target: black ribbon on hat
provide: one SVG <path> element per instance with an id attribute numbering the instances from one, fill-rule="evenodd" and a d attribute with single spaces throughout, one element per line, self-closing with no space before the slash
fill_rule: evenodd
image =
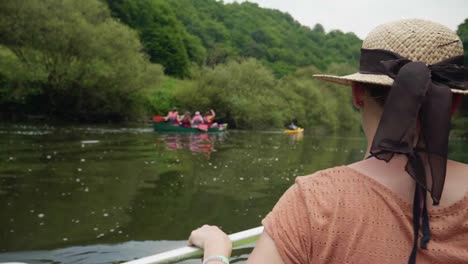
<path id="1" fill-rule="evenodd" d="M 420 246 L 425 250 L 430 239 L 429 218 L 426 201 L 426 193 L 430 192 L 434 206 L 439 204 L 445 182 L 452 101 L 452 93 L 450 87 L 464 89 L 464 77 L 463 56 L 456 56 L 432 65 L 427 65 L 422 62 L 414 62 L 393 52 L 379 49 L 361 49 L 360 74 L 370 74 L 387 75 L 394 80 L 385 103 L 383 113 L 370 150 L 371 155 L 381 160 L 390 161 L 395 154 L 401 154 L 406 156 L 408 160 L 405 168 L 408 173 L 416 182 L 416 187 L 413 205 L 413 218 L 414 240 L 413 248 L 408 263 L 415 263 L 418 249 L 418 240 L 422 212 L 422 229 L 423 235 Z M 423 158 L 419 153 L 425 153 L 425 158 L 429 167 L 425 168 Z M 426 174 L 430 174 L 431 184 L 427 183 Z M 421 199 L 424 204 L 421 213 Z"/>

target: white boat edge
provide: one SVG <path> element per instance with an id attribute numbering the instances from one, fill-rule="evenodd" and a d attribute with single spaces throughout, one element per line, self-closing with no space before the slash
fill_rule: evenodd
<path id="1" fill-rule="evenodd" d="M 202 255 L 202 250 L 198 248 L 194 247 L 187 247 L 189 246 L 173 250 L 150 256 L 146 257 L 123 263 L 124 264 L 153 264 L 168 263 L 172 263 L 193 257 L 200 256 Z M 243 231 L 229 235 L 234 247 L 240 246 L 252 242 L 252 240 L 257 240 L 263 231 L 265 227 L 262 226 Z"/>

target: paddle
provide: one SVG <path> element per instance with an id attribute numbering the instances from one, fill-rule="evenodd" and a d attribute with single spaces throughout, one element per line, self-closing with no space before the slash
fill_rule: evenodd
<path id="1" fill-rule="evenodd" d="M 199 124 L 198 127 L 199 130 L 207 132 L 205 131 L 208 131 L 208 127 L 209 129 L 208 125 L 204 124 Z"/>
<path id="2" fill-rule="evenodd" d="M 165 120 L 164 116 L 156 115 L 153 117 L 153 121 L 156 122 L 164 122 Z"/>

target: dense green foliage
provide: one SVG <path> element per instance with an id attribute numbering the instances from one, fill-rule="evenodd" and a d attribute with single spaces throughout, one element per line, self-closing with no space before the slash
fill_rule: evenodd
<path id="1" fill-rule="evenodd" d="M 468 136 L 468 96 L 463 96 L 462 102 L 457 117 L 454 121 L 454 129 L 456 134 L 463 136 Z M 457 34 L 459 35 L 463 43 L 464 49 L 464 64 L 466 72 L 465 77 L 466 85 L 468 85 L 468 18 L 463 23 L 458 26 Z"/>
<path id="2" fill-rule="evenodd" d="M 135 32 L 124 26 L 111 17 L 107 7 L 98 0 L 77 1 L 71 0 L 3 0 L 0 10 L 0 46 L 0 74 L 0 105 L 4 111 L 25 111 L 36 114 L 46 114 L 75 119 L 83 119 L 107 118 L 116 119 L 133 118 L 142 113 L 138 101 L 142 100 L 140 92 L 148 83 L 155 83 L 162 74 L 162 67 L 150 64 L 142 50 Z"/>
<path id="3" fill-rule="evenodd" d="M 229 120 L 234 120 L 237 126 L 244 127 L 252 127 L 258 124 L 282 125 L 277 121 L 281 120 L 282 110 L 286 108 L 282 103 L 276 91 L 275 85 L 276 81 L 272 73 L 256 61 L 252 59 L 244 63 L 230 62 L 226 64 L 222 64 L 213 68 L 205 68 L 200 74 L 199 80 L 193 88 L 185 89 L 179 89 L 175 96 L 181 105 L 187 106 L 190 109 L 204 109 L 215 108 L 219 116 L 226 116 Z"/>
<path id="4" fill-rule="evenodd" d="M 182 25 L 177 19 L 169 6 L 162 0 L 107 0 L 115 16 L 139 32 L 140 38 L 145 48 L 146 52 L 150 55 L 151 61 L 162 64 L 165 68 L 165 73 L 171 75 L 179 77 L 189 76 L 190 59 L 199 62 L 204 55 L 204 51 L 197 39 L 187 33 Z"/>
<path id="5" fill-rule="evenodd" d="M 302 26 L 288 14 L 275 10 L 261 8 L 255 4 L 247 2 L 241 3 L 225 4 L 221 1 L 209 0 L 107 0 L 115 16 L 140 32 L 141 39 L 153 61 L 165 65 L 167 74 L 180 77 L 188 75 L 189 70 L 185 57 L 199 65 L 204 63 L 209 66 L 225 63 L 231 58 L 250 57 L 256 58 L 273 70 L 276 76 L 283 76 L 294 71 L 298 67 L 313 65 L 322 70 L 326 69 L 331 63 L 357 63 L 359 56 L 359 49 L 362 41 L 352 33 L 346 33 L 336 30 L 326 34 L 321 25 L 317 25 L 312 29 Z"/>
<path id="6" fill-rule="evenodd" d="M 253 58 L 242 62 L 233 61 L 210 68 L 204 68 L 199 74 L 198 80 L 194 85 L 182 86 L 177 89 L 174 95 L 176 103 L 189 109 L 196 110 L 206 110 L 212 108 L 216 109 L 217 114 L 238 127 L 249 128 L 280 127 L 294 120 L 304 127 L 320 127 L 335 130 L 342 128 L 351 129 L 357 127 L 358 114 L 353 110 L 350 101 L 350 89 L 330 88 L 330 85 L 320 83 L 310 77 L 319 71 L 313 67 L 302 69 L 284 78 L 277 80 L 269 69 Z M 333 65 L 333 71 L 339 70 L 349 72 L 353 71 L 352 67 L 345 65 Z"/>
<path id="7" fill-rule="evenodd" d="M 356 71 L 361 41 L 352 33 L 346 33 L 336 30 L 327 33 L 319 23 L 312 29 L 301 25 L 288 14 L 275 10 L 262 8 L 249 2 L 227 4 L 214 0 L 86 0 L 82 1 L 64 0 L 3 0 L 0 9 L 0 118 L 17 115 L 44 115 L 62 120 L 111 121 L 120 120 L 140 121 L 154 114 L 162 114 L 174 106 L 190 111 L 215 109 L 218 117 L 238 128 L 280 127 L 294 120 L 304 127 L 319 127 L 330 130 L 359 128 L 358 115 L 350 103 L 350 90 L 313 80 L 312 74 L 322 72 L 344 74 Z M 468 47 L 468 19 L 457 30 L 464 43 Z M 454 126 L 464 135 L 465 120 L 459 117 Z M 468 112 L 466 98 L 461 107 L 461 116 Z"/>
<path id="8" fill-rule="evenodd" d="M 459 35 L 463 43 L 463 45 L 465 49 L 465 67 L 468 67 L 468 19 L 466 19 L 463 23 L 458 26 L 457 34 Z"/>

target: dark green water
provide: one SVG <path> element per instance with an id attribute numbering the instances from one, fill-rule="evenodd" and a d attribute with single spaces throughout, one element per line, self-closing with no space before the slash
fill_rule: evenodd
<path id="1" fill-rule="evenodd" d="M 30 263 L 115 263 L 153 254 L 182 246 L 191 230 L 206 223 L 220 225 L 226 232 L 231 233 L 259 226 L 262 219 L 297 176 L 308 174 L 320 169 L 354 162 L 362 158 L 365 144 L 362 137 L 318 136 L 308 132 L 301 137 L 272 132 L 232 132 L 216 135 L 195 135 L 157 134 L 148 129 L 77 127 L 58 128 L 25 126 L 2 126 L 0 132 L 0 261 L 18 261 Z M 451 158 L 468 163 L 468 141 L 454 138 L 451 142 Z M 185 263 L 200 263 L 199 259 Z"/>

